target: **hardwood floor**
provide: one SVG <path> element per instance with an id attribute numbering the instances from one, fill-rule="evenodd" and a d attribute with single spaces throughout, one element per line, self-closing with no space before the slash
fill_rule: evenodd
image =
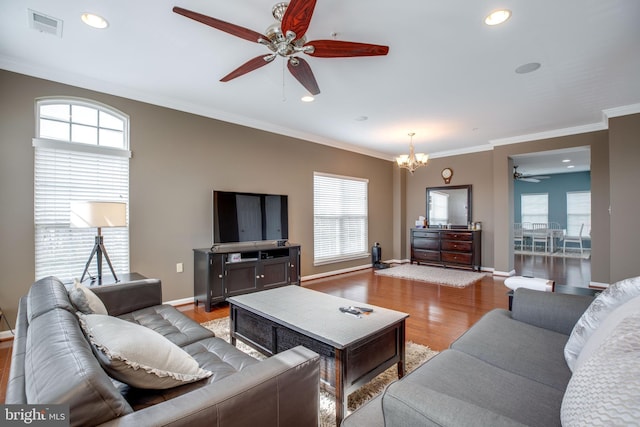
<path id="1" fill-rule="evenodd" d="M 494 308 L 508 308 L 507 289 L 504 285 L 504 278 L 488 276 L 473 285 L 462 289 L 403 279 L 399 279 L 375 275 L 372 269 L 303 282 L 304 287 L 353 300 L 409 313 L 406 328 L 406 339 L 440 351 L 445 349 L 484 314 Z M 567 259 L 562 261 L 556 259 L 544 260 L 537 259 L 544 257 L 524 255 L 516 258 L 516 274 L 533 275 L 537 277 L 553 278 L 557 283 L 575 286 L 587 286 L 589 281 L 584 278 L 590 276 L 590 262 L 586 260 Z M 209 313 L 202 306 L 194 307 L 192 303 L 178 307 L 181 312 L 200 323 L 229 315 L 228 305 L 224 304 L 217 306 Z M 4 402 L 9 371 L 11 352 L 11 341 L 0 342 L 0 403 Z"/>

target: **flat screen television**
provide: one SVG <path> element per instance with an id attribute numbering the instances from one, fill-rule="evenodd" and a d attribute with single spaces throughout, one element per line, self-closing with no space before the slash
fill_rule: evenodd
<path id="1" fill-rule="evenodd" d="M 282 195 L 221 191 L 213 190 L 213 245 L 231 243 L 288 240 L 288 195 Z"/>

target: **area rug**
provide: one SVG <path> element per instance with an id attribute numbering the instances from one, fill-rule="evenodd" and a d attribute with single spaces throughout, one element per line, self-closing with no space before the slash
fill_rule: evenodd
<path id="1" fill-rule="evenodd" d="M 383 391 L 385 386 L 397 379 L 397 368 L 395 365 L 373 379 L 355 392 L 349 395 L 348 404 L 348 413 L 353 411 Z M 405 355 L 406 359 L 405 364 L 405 372 L 409 373 L 426 361 L 438 353 L 425 346 L 411 342 L 406 342 Z M 320 427 L 335 427 L 335 400 L 333 396 L 325 391 L 321 391 L 320 404 Z M 202 323 L 202 325 L 214 332 L 216 336 L 229 342 L 229 318 L 227 317 Z M 238 340 L 235 346 L 240 350 L 260 360 L 265 359 L 265 356 Z"/>
<path id="2" fill-rule="evenodd" d="M 472 284 L 480 280 L 488 274 L 482 273 L 438 267 L 431 267 L 414 264 L 403 264 L 403 265 L 375 271 L 377 275 L 420 281 L 454 287 L 463 288 Z"/>

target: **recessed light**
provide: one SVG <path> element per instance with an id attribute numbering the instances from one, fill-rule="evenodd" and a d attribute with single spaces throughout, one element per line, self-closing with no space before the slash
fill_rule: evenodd
<path id="1" fill-rule="evenodd" d="M 82 21 L 86 24 L 94 28 L 103 29 L 108 27 L 108 22 L 102 17 L 98 15 L 90 13 L 83 13 L 81 16 Z"/>
<path id="2" fill-rule="evenodd" d="M 541 67 L 540 63 L 533 62 L 531 63 L 523 64 L 515 69 L 515 72 L 519 74 L 524 74 L 532 72 L 537 70 Z"/>
<path id="3" fill-rule="evenodd" d="M 314 97 L 310 95 L 305 95 L 307 96 L 303 96 L 301 99 L 302 102 L 308 102 L 306 103 L 312 102 L 316 99 Z"/>
<path id="4" fill-rule="evenodd" d="M 568 169 L 574 168 L 576 166 L 572 165 L 567 166 Z"/>
<path id="5" fill-rule="evenodd" d="M 491 13 L 486 17 L 484 21 L 486 25 L 493 26 L 503 23 L 511 17 L 511 11 L 506 9 L 500 9 L 502 10 L 497 10 Z"/>
<path id="6" fill-rule="evenodd" d="M 568 159 L 563 159 L 562 162 L 564 163 L 568 163 L 572 160 Z"/>

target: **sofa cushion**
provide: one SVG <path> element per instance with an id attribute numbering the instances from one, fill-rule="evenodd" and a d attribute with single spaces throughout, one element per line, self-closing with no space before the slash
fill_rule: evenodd
<path id="1" fill-rule="evenodd" d="M 386 427 L 405 426 L 511 426 L 522 425 L 547 427 L 560 425 L 560 407 L 563 393 L 556 389 L 498 368 L 457 350 L 445 350 L 400 380 L 389 385 L 383 395 L 383 406 Z"/>
<path id="2" fill-rule="evenodd" d="M 204 380 L 164 390 L 142 390 L 131 387 L 121 387 L 121 391 L 131 406 L 136 410 L 162 402 L 192 391 L 196 389 L 221 380 L 238 372 L 249 366 L 260 362 L 220 338 L 212 337 L 191 344 L 183 348 L 188 353 L 197 361 L 200 367 L 213 373 L 210 377 Z"/>
<path id="3" fill-rule="evenodd" d="M 70 302 L 67 290 L 63 283 L 58 279 L 52 276 L 49 276 L 36 281 L 29 290 L 27 300 L 27 318 L 29 322 L 33 321 L 37 317 L 55 308 L 60 308 L 68 311 L 74 314 L 76 310 Z"/>
<path id="4" fill-rule="evenodd" d="M 141 325 L 160 334 L 175 344 L 181 347 L 198 341 L 207 338 L 215 336 L 213 332 L 185 316 L 174 307 L 169 305 L 156 305 L 124 314 L 118 317 L 124 320 Z"/>
<path id="5" fill-rule="evenodd" d="M 569 336 L 560 333 L 538 327 L 512 319 L 510 314 L 507 310 L 496 309 L 484 315 L 479 321 L 452 344 L 452 348 L 475 357 L 497 367 L 549 386 L 564 392 L 572 373 L 568 368 L 563 355 L 563 349 Z"/>
<path id="6" fill-rule="evenodd" d="M 113 378 L 138 388 L 149 389 L 165 389 L 196 381 L 211 376 L 212 372 L 201 369 L 193 357 L 158 333 L 142 326 L 114 317 L 96 314 L 85 315 L 80 314 L 81 324 L 94 347 L 96 356 L 103 367 Z"/>
<path id="7" fill-rule="evenodd" d="M 96 425 L 132 412 L 132 408 L 113 386 L 111 381 L 96 359 L 89 344 L 80 328 L 76 315 L 64 309 L 53 309 L 33 319 L 27 329 L 24 370 L 26 403 L 33 404 L 70 404 L 71 425 Z"/>
<path id="8" fill-rule="evenodd" d="M 78 280 L 74 280 L 73 287 L 68 292 L 70 301 L 77 310 L 84 314 L 102 314 L 107 315 L 108 313 L 105 306 L 98 296 L 85 286 L 81 284 Z"/>
<path id="9" fill-rule="evenodd" d="M 621 321 L 633 314 L 640 313 L 640 296 L 632 299 L 614 310 L 602 323 L 594 332 L 586 343 L 576 361 L 574 369 L 578 369 L 583 364 L 596 352 L 611 335 Z"/>
<path id="10" fill-rule="evenodd" d="M 640 425 L 640 313 L 636 312 L 621 320 L 611 334 L 587 361 L 576 368 L 563 399 L 561 414 L 562 425 L 566 427 L 579 426 L 623 426 Z"/>
<path id="11" fill-rule="evenodd" d="M 576 324 L 564 349 L 564 354 L 569 368 L 573 370 L 576 360 L 585 344 L 589 338 L 602 322 L 614 309 L 635 297 L 640 295 L 640 276 L 627 279 L 617 282 L 610 286 L 599 295 L 594 300 Z"/>

